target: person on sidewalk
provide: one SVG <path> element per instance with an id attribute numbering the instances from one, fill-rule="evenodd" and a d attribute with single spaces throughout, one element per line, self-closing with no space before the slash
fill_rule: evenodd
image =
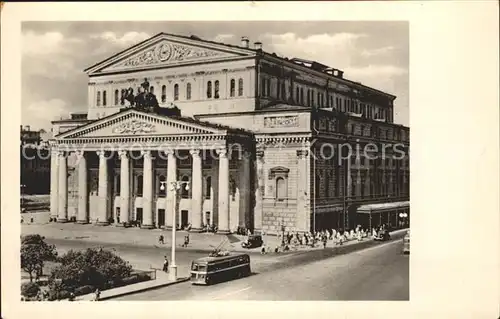
<path id="1" fill-rule="evenodd" d="M 169 262 L 168 261 L 167 256 L 164 256 L 163 271 L 166 273 L 168 273 Z"/>
<path id="2" fill-rule="evenodd" d="M 188 234 L 184 236 L 184 245 L 183 243 L 182 247 L 188 247 L 189 241 L 189 234 Z"/>
<path id="3" fill-rule="evenodd" d="M 96 289 L 94 293 L 94 296 L 93 301 L 99 301 L 100 297 L 100 293 L 101 294 L 99 290 L 100 289 Z"/>
<path id="4" fill-rule="evenodd" d="M 165 236 L 161 235 L 160 234 L 159 238 L 158 242 L 159 240 L 159 244 L 164 244 L 164 237 Z"/>

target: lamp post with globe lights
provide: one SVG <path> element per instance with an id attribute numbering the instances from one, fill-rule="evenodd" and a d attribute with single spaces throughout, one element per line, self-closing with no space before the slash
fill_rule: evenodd
<path id="1" fill-rule="evenodd" d="M 189 181 L 175 181 L 170 183 L 170 191 L 174 192 L 174 194 L 176 201 L 174 206 L 173 204 L 172 223 L 172 239 L 171 258 L 171 262 L 170 266 L 169 275 L 170 280 L 177 281 L 177 271 L 175 251 L 176 249 L 176 230 L 177 226 L 176 215 L 176 210 L 177 204 L 180 198 L 179 194 L 179 190 L 181 190 L 183 186 L 185 190 L 189 190 Z M 163 191 L 165 190 L 165 184 L 168 182 L 162 181 L 160 183 L 160 190 Z"/>
<path id="2" fill-rule="evenodd" d="M 406 212 L 403 212 L 399 213 L 400 220 L 401 218 L 403 222 L 403 225 L 406 225 L 407 224 L 407 220 L 408 214 Z"/>

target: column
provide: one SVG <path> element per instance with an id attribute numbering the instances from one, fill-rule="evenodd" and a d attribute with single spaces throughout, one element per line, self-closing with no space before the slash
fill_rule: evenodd
<path id="1" fill-rule="evenodd" d="M 130 220 L 130 167 L 129 162 L 130 160 L 127 151 L 119 151 L 120 161 L 120 223 L 119 225 L 127 226 Z"/>
<path id="2" fill-rule="evenodd" d="M 202 185 L 203 187 L 202 178 L 202 159 L 200 156 L 200 150 L 196 149 L 191 149 L 190 153 L 192 157 L 192 194 L 191 203 L 192 207 L 191 218 L 192 230 L 197 231 L 201 230 L 201 226 L 203 223 L 203 192 Z"/>
<path id="3" fill-rule="evenodd" d="M 243 152 L 243 156 L 239 173 L 239 192 L 240 196 L 239 201 L 239 226 L 247 228 L 250 226 L 250 206 L 249 208 L 250 200 L 250 160 L 251 154 L 247 151 Z"/>
<path id="4" fill-rule="evenodd" d="M 97 217 L 97 225 L 108 225 L 108 166 L 106 154 L 104 151 L 98 151 L 97 154 L 99 157 L 99 168 L 98 189 L 98 193 L 99 203 Z"/>
<path id="5" fill-rule="evenodd" d="M 177 160 L 174 151 L 170 150 L 171 151 L 166 152 L 167 156 L 167 182 L 165 186 L 166 188 L 166 206 L 165 210 L 166 220 L 166 228 L 172 228 L 173 216 L 174 211 L 175 213 L 176 205 L 176 200 L 175 191 L 171 191 L 172 183 L 177 180 Z"/>
<path id="6" fill-rule="evenodd" d="M 50 200 L 50 214 L 52 218 L 57 218 L 58 214 L 58 169 L 59 171 L 58 163 L 59 159 L 58 156 L 58 152 L 55 150 L 51 150 L 51 176 L 50 195 L 51 193 Z"/>
<path id="7" fill-rule="evenodd" d="M 308 150 L 297 150 L 298 163 L 297 164 L 297 208 L 296 231 L 308 231 L 307 223 L 309 216 L 306 210 L 307 192 L 306 188 L 307 186 L 307 162 Z"/>
<path id="8" fill-rule="evenodd" d="M 153 171 L 151 153 L 150 151 L 143 151 L 142 153 L 144 162 L 143 169 L 143 195 L 142 199 L 143 213 L 143 222 L 140 228 L 145 228 L 149 229 L 154 228 L 153 221 L 152 196 L 153 198 Z"/>
<path id="9" fill-rule="evenodd" d="M 216 150 L 219 155 L 219 184 L 218 211 L 219 215 L 218 224 L 218 233 L 229 233 L 229 161 L 226 149 Z"/>
<path id="10" fill-rule="evenodd" d="M 264 174 L 264 150 L 257 150 L 256 155 L 256 159 L 255 190 L 255 196 L 254 219 L 254 230 L 262 230 L 263 224 L 262 225 L 263 212 L 263 208 Z"/>
<path id="11" fill-rule="evenodd" d="M 85 224 L 89 222 L 88 209 L 88 193 L 87 178 L 88 174 L 87 167 L 87 162 L 84 151 L 78 152 L 78 210 L 77 223 L 81 224 Z"/>
<path id="12" fill-rule="evenodd" d="M 67 155 L 63 152 L 59 152 L 58 159 L 59 157 L 59 170 L 58 174 L 59 179 L 58 184 L 58 217 L 57 222 L 67 222 L 68 220 L 67 202 L 68 198 L 67 179 Z"/>

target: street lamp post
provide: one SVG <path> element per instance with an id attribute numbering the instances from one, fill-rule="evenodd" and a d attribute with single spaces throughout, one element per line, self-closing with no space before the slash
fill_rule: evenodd
<path id="1" fill-rule="evenodd" d="M 177 280 L 177 276 L 176 255 L 175 257 L 176 251 L 176 230 L 177 226 L 176 215 L 176 207 L 179 199 L 178 192 L 183 187 L 181 186 L 185 185 L 185 190 L 189 190 L 189 186 L 188 181 L 175 181 L 170 183 L 170 189 L 175 195 L 176 202 L 173 206 L 172 221 L 172 238 L 171 257 L 171 261 L 169 273 L 169 279 L 175 281 Z M 160 190 L 165 190 L 165 183 L 167 182 L 162 181 L 160 186 Z"/>
<path id="2" fill-rule="evenodd" d="M 409 215 L 405 212 L 401 212 L 399 215 L 399 216 L 403 221 L 404 224 L 406 224 L 406 219 L 408 216 Z"/>

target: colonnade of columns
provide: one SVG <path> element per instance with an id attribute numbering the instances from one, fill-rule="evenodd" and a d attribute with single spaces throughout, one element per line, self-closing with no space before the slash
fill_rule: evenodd
<path id="1" fill-rule="evenodd" d="M 53 152 L 51 164 L 51 215 L 61 222 L 68 222 L 68 152 Z M 229 195 L 229 161 L 226 149 L 217 149 L 218 159 L 218 232 L 225 233 L 230 232 Z M 202 161 L 200 149 L 191 149 L 190 153 L 192 157 L 192 181 L 190 187 L 192 191 L 191 205 L 192 213 L 191 225 L 193 230 L 201 229 L 203 222 L 203 210 Z M 142 202 L 143 213 L 142 228 L 154 228 L 153 193 L 153 163 L 151 151 L 142 151 L 143 163 L 143 179 Z M 108 154 L 104 151 L 96 151 L 99 159 L 98 198 L 99 202 L 97 214 L 97 225 L 107 225 L 111 203 L 108 184 Z M 120 196 L 119 200 L 120 212 L 120 221 L 122 225 L 130 221 L 131 203 L 130 171 L 131 161 L 129 152 L 121 150 L 118 154 L 120 159 Z M 89 204 L 88 173 L 87 157 L 85 152 L 78 152 L 78 206 L 76 219 L 77 223 L 89 223 Z M 172 150 L 167 153 L 167 181 L 165 186 L 167 190 L 165 205 L 167 227 L 171 227 L 173 223 L 173 213 L 178 209 L 179 194 L 172 186 L 177 180 L 177 158 Z M 249 166 L 250 161 L 246 159 L 242 163 Z M 245 172 L 249 172 L 249 168 L 244 168 Z"/>

